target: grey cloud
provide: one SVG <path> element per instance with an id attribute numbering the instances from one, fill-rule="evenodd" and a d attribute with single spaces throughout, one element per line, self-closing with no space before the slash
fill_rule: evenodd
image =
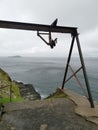
<path id="1" fill-rule="evenodd" d="M 67 26 L 76 26 L 79 28 L 78 30 L 80 34 L 80 38 L 81 42 L 83 48 L 85 48 L 85 40 L 87 43 L 86 42 L 87 46 L 89 43 L 89 47 L 87 48 L 88 52 L 90 50 L 92 50 L 92 52 L 96 52 L 98 43 L 97 45 L 98 40 L 97 37 L 97 32 L 95 32 L 93 31 L 95 30 L 93 29 L 98 27 L 98 18 L 97 14 L 98 10 L 98 1 L 96 0 L 85 0 L 87 1 L 79 0 L 48 0 L 50 1 L 42 0 L 43 1 L 39 0 L 9 0 L 11 1 L 5 0 L 0 0 L 0 19 L 3 20 L 7 20 L 29 22 L 34 23 L 51 24 L 51 23 L 55 18 L 59 18 L 58 25 Z M 32 32 L 18 31 L 7 30 L 0 29 L 0 46 L 1 46 L 0 50 L 0 55 L 5 53 L 9 55 L 10 50 L 13 52 L 12 50 L 16 51 L 16 53 L 25 53 L 27 48 L 27 51 L 36 46 L 38 49 L 40 45 L 40 44 L 44 44 L 36 35 L 36 34 Z M 66 37 L 65 36 L 60 38 L 59 42 L 63 43 L 64 41 L 64 43 L 67 42 L 62 40 Z M 62 46 L 61 48 L 62 48 L 61 54 L 63 55 L 64 50 Z M 44 45 L 42 45 L 43 49 L 42 49 L 44 53 L 46 53 L 44 50 L 44 46 L 47 47 Z M 90 35 L 92 31 L 93 32 L 95 33 L 95 35 Z M 90 41 L 89 34 L 92 38 L 92 41 Z M 58 48 L 56 52 L 56 56 L 58 52 Z M 3 50 L 8 49 L 9 51 L 5 51 Z M 15 49 L 12 48 L 15 47 Z M 36 49 L 35 49 L 36 51 L 38 50 Z M 55 48 L 54 52 L 56 50 Z M 83 45 L 82 43 L 83 41 Z"/>

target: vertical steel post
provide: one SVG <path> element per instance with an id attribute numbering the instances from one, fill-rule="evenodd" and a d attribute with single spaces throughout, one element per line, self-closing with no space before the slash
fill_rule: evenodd
<path id="1" fill-rule="evenodd" d="M 74 43 L 75 37 L 76 36 L 73 36 L 71 44 L 69 53 L 66 66 L 65 71 L 65 72 L 62 85 L 62 90 L 64 87 L 65 81 L 67 76 L 68 68 L 70 62 L 72 51 Z"/>
<path id="2" fill-rule="evenodd" d="M 83 71 L 85 81 L 88 93 L 90 103 L 92 108 L 94 108 L 94 104 L 91 93 L 90 88 L 90 87 L 87 75 L 85 66 L 83 57 L 81 48 L 78 36 L 78 33 L 76 36 L 76 40 L 79 53 L 81 63 Z"/>

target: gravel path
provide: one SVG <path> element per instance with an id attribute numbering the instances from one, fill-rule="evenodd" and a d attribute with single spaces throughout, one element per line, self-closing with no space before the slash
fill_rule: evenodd
<path id="1" fill-rule="evenodd" d="M 0 123 L 0 130 L 98 130 L 98 126 L 90 122 L 79 116 L 75 114 L 74 109 L 75 109 L 75 105 L 73 102 L 66 98 L 59 98 L 55 99 L 50 99 L 39 101 L 34 101 L 22 103 L 16 103 L 16 106 L 12 104 L 13 105 L 9 104 L 6 106 L 6 110 L 8 110 L 6 114 L 5 113 L 2 120 Z"/>

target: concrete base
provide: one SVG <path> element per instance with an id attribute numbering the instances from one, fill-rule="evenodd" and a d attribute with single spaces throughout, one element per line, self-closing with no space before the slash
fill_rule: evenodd
<path id="1" fill-rule="evenodd" d="M 82 116 L 89 121 L 90 121 L 97 124 L 98 126 L 98 103 L 96 102 L 94 102 L 95 108 L 91 108 L 90 103 L 87 98 L 76 93 L 72 91 L 67 89 L 63 89 L 62 91 L 66 94 L 68 95 L 69 99 L 71 99 L 76 105 L 75 111 L 76 113 L 77 114 L 81 116 Z"/>

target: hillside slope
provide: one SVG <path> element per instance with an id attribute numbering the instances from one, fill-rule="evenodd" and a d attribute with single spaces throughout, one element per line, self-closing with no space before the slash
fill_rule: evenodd
<path id="1" fill-rule="evenodd" d="M 40 94 L 36 91 L 32 84 L 25 84 L 21 82 L 13 81 L 12 81 L 9 75 L 5 71 L 0 68 L 0 103 L 6 103 L 12 101 L 10 102 L 14 102 L 26 100 L 34 100 L 41 99 L 41 98 Z"/>
<path id="2" fill-rule="evenodd" d="M 11 79 L 8 73 L 3 70 L 0 68 L 0 102 L 3 103 L 9 102 L 11 100 L 15 101 L 16 100 L 21 100 L 22 98 L 20 94 L 19 88 L 17 84 L 11 80 Z"/>

